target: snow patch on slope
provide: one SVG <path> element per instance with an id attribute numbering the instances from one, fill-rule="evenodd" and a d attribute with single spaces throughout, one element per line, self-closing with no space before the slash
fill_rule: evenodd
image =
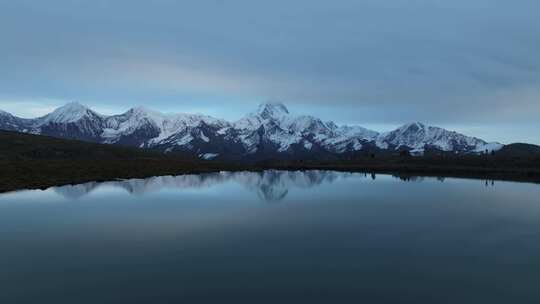
<path id="1" fill-rule="evenodd" d="M 215 158 L 220 155 L 217 153 L 203 153 L 205 154 L 200 154 L 199 157 L 203 159 L 208 160 Z"/>
<path id="2" fill-rule="evenodd" d="M 492 143 L 487 143 L 483 145 L 480 145 L 476 147 L 473 152 L 481 153 L 487 151 L 488 153 L 495 152 L 501 150 L 504 146 L 505 145 L 495 142 L 490 142 Z"/>

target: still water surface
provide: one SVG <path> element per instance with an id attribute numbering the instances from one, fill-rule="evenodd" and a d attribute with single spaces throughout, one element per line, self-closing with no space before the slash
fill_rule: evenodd
<path id="1" fill-rule="evenodd" d="M 381 303 L 540 303 L 540 186 L 533 184 L 471 180 L 422 178 L 401 179 L 390 176 L 324 171 L 291 172 L 267 171 L 262 173 L 221 173 L 95 183 L 0 194 L 0 303 Z"/>

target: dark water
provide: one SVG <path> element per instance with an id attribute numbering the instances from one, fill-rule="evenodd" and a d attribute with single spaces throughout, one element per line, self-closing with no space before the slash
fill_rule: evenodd
<path id="1" fill-rule="evenodd" d="M 155 178 L 52 188 L 45 191 L 25 191 L 0 195 L 0 303 L 449 303 L 540 303 L 540 185 L 453 179 L 401 179 L 389 176 L 314 171 L 304 172 L 269 171 L 264 173 L 227 173 Z"/>

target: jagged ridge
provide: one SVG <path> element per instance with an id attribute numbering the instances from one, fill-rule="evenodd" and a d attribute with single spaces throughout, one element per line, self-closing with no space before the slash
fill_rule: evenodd
<path id="1" fill-rule="evenodd" d="M 100 114 L 78 103 L 69 103 L 42 117 L 31 119 L 18 118 L 8 113 L 0 111 L 0 129 L 111 144 L 116 144 L 159 149 L 165 152 L 181 151 L 193 153 L 204 159 L 219 158 L 235 159 L 258 158 L 314 158 L 332 155 L 346 155 L 368 150 L 388 150 L 392 151 L 407 150 L 413 153 L 422 153 L 427 149 L 460 153 L 481 152 L 501 149 L 503 145 L 496 143 L 488 143 L 478 138 L 470 137 L 451 131 L 418 123 L 410 123 L 390 132 L 380 133 L 358 126 L 339 126 L 332 122 L 325 122 L 318 118 L 304 115 L 298 116 L 292 115 L 283 103 L 262 103 L 257 110 L 234 122 L 230 122 L 204 115 L 192 114 L 165 114 L 141 107 L 131 109 L 122 114 L 108 116 Z"/>

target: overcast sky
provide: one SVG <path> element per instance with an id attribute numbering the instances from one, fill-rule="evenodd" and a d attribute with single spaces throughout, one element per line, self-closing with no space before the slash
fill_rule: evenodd
<path id="1" fill-rule="evenodd" d="M 78 101 L 104 113 L 116 113 L 141 105 L 164 112 L 199 112 L 233 120 L 268 100 L 284 102 L 294 113 L 310 114 L 341 123 L 358 124 L 382 131 L 414 120 L 449 128 L 486 139 L 504 142 L 526 141 L 540 144 L 540 0 L 335 0 L 260 0 L 195 0 L 191 1 L 155 0 L 46 0 L 0 0 L 0 109 L 25 117 L 41 115 L 68 101 Z"/>

